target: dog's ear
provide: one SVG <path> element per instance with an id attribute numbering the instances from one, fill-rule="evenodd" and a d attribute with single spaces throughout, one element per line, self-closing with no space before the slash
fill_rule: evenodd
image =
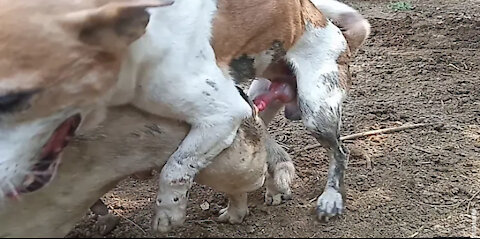
<path id="1" fill-rule="evenodd" d="M 61 23 L 75 33 L 82 42 L 91 45 L 101 46 L 105 51 L 115 52 L 125 48 L 131 43 L 143 35 L 150 16 L 146 9 L 152 7 L 160 7 L 172 5 L 175 0 L 137 0 L 135 1 L 112 2 L 95 9 L 89 9 L 75 12 L 62 16 Z"/>

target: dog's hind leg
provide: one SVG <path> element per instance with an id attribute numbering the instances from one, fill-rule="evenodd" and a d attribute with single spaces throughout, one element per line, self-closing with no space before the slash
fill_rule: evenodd
<path id="1" fill-rule="evenodd" d="M 267 205 L 279 205 L 285 200 L 291 199 L 291 190 L 290 186 L 295 176 L 295 170 L 293 162 L 287 152 L 279 145 L 269 135 L 266 140 L 267 157 L 268 171 L 267 169 L 266 186 L 265 201 Z"/>
<path id="2" fill-rule="evenodd" d="M 349 52 L 346 41 L 339 28 L 328 21 L 326 27 L 316 27 L 307 23 L 305 34 L 287 54 L 287 59 L 293 66 L 297 79 L 299 106 L 301 111 L 303 123 L 313 135 L 327 150 L 331 159 L 326 186 L 322 195 L 317 200 L 317 212 L 319 218 L 327 220 L 331 217 L 341 214 L 344 209 L 344 187 L 343 183 L 348 154 L 340 140 L 340 135 L 342 103 L 345 95 L 347 82 L 349 76 L 346 61 Z"/>
<path id="3" fill-rule="evenodd" d="M 220 215 L 218 219 L 218 221 L 223 222 L 227 222 L 231 224 L 238 224 L 242 222 L 244 218 L 248 215 L 249 211 L 248 210 L 248 206 L 247 202 L 248 198 L 247 193 L 240 193 L 236 194 L 229 194 L 228 197 L 229 203 L 228 201 L 228 206 L 225 208 L 220 210 Z"/>

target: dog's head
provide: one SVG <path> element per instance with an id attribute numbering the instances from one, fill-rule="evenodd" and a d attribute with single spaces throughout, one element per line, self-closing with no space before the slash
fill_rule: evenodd
<path id="1" fill-rule="evenodd" d="M 172 0 L 46 0 L 39 1 L 25 0 L 0 0 L 0 201 L 7 196 L 15 197 L 19 194 L 35 191 L 46 185 L 54 176 L 62 150 L 83 120 L 104 102 L 115 85 L 122 57 L 126 52 L 129 44 L 144 34 L 149 17 L 146 8 L 164 6 L 172 4 Z"/>

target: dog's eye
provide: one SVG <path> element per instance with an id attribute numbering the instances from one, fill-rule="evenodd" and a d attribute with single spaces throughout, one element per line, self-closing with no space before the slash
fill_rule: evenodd
<path id="1" fill-rule="evenodd" d="M 13 93 L 1 96 L 0 97 L 0 113 L 8 113 L 18 109 L 23 106 L 24 106 L 27 101 L 31 98 L 33 94 L 37 92 L 38 91 L 26 91 L 28 92 L 23 92 Z"/>

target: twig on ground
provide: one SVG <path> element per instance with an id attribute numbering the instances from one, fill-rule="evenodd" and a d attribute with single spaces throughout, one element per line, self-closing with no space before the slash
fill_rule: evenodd
<path id="1" fill-rule="evenodd" d="M 429 154 L 433 154 L 433 152 L 431 152 L 431 151 L 415 145 L 411 145 L 411 147 L 415 149 Z"/>
<path id="2" fill-rule="evenodd" d="M 383 129 L 369 131 L 345 136 L 339 139 L 343 141 L 347 140 L 351 140 L 367 136 L 375 135 L 380 134 L 391 133 L 405 130 L 409 129 L 413 129 L 422 127 L 435 126 L 440 126 L 444 124 L 438 123 L 421 123 L 419 124 L 408 124 L 396 127 L 387 128 Z"/>
<path id="3" fill-rule="evenodd" d="M 480 193 L 480 191 L 477 191 L 472 197 L 468 199 L 466 199 L 460 202 L 452 204 L 431 204 L 420 201 L 419 202 L 425 205 L 432 206 L 430 207 L 435 207 L 444 208 L 453 207 L 453 209 L 456 209 L 462 205 L 463 203 L 468 202 L 467 209 L 468 210 L 469 210 L 470 204 L 473 199 Z"/>
<path id="4" fill-rule="evenodd" d="M 422 127 L 435 126 L 440 127 L 444 125 L 441 123 L 421 123 L 419 124 L 408 124 L 396 127 L 387 128 L 383 129 L 368 131 L 360 133 L 344 136 L 340 138 L 341 141 L 358 139 L 359 138 L 367 136 L 382 134 L 397 132 L 409 129 L 413 129 Z M 296 153 L 305 151 L 319 147 L 322 145 L 318 143 L 313 145 L 307 146 Z"/>
<path id="5" fill-rule="evenodd" d="M 471 198 L 467 200 L 468 202 L 467 209 L 467 213 L 469 213 L 470 209 L 471 202 L 480 192 L 480 191 L 479 191 L 475 193 Z"/>
<path id="6" fill-rule="evenodd" d="M 412 238 L 413 238 L 417 236 L 417 235 L 426 227 L 422 225 L 418 230 L 418 231 L 414 233 L 409 237 Z"/>
<path id="7" fill-rule="evenodd" d="M 450 66 L 454 68 L 459 71 L 461 71 L 461 69 L 456 66 L 455 65 L 450 63 L 450 64 L 447 65 Z"/>
<path id="8" fill-rule="evenodd" d="M 144 229 L 137 224 L 131 220 L 127 218 L 120 213 L 115 210 L 116 209 L 110 208 L 115 214 L 119 215 L 119 216 L 127 221 L 136 227 L 146 235 L 147 233 Z"/>
<path id="9" fill-rule="evenodd" d="M 205 220 L 193 220 L 190 222 L 196 223 L 200 223 L 198 224 L 205 223 L 216 223 L 216 221 L 208 219 L 203 219 Z"/>

